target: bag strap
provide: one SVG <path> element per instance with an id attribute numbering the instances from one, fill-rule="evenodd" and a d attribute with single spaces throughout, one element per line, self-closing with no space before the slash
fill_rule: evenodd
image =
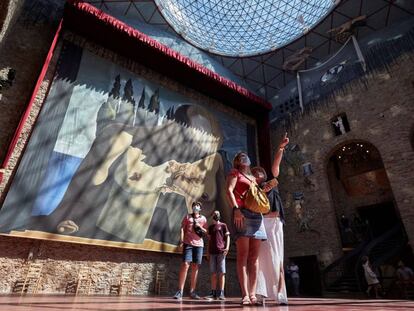
<path id="1" fill-rule="evenodd" d="M 192 227 L 194 232 L 195 232 L 196 218 L 194 217 L 194 213 L 192 213 L 190 214 L 192 219 L 193 219 Z"/>
<path id="2" fill-rule="evenodd" d="M 232 192 L 234 192 L 238 195 L 240 199 L 244 200 L 246 195 L 249 190 L 248 188 L 243 194 L 241 194 L 237 191 L 234 188 L 234 191 Z M 256 183 L 245 175 L 245 174 L 238 170 L 239 173 L 241 174 L 248 180 L 252 183 L 253 183 L 257 184 Z"/>
<path id="3" fill-rule="evenodd" d="M 239 171 L 243 176 L 251 182 L 256 183 L 255 181 L 246 176 L 243 172 Z"/>
<path id="4" fill-rule="evenodd" d="M 240 199 L 244 200 L 245 198 L 246 193 L 247 195 L 248 190 L 245 191 L 243 195 L 239 193 L 239 192 L 234 189 L 234 191 L 233 192 L 238 195 Z"/>
<path id="5" fill-rule="evenodd" d="M 194 213 L 192 213 L 190 214 L 193 219 L 193 224 L 194 226 L 196 222 L 196 218 L 194 217 Z M 198 218 L 200 218 L 199 216 Z"/>

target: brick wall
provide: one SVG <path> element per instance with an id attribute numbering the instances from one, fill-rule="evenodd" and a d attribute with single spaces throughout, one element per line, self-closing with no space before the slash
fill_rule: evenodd
<path id="1" fill-rule="evenodd" d="M 169 289 L 168 294 L 172 296 L 177 288 L 178 273 L 181 262 L 181 255 L 113 248 L 106 248 L 89 245 L 82 245 L 0 236 L 0 294 L 10 293 L 15 280 L 24 279 L 28 265 L 32 262 L 43 264 L 39 293 L 50 294 L 63 294 L 68 282 L 77 279 L 80 267 L 89 267 L 91 275 L 91 294 L 109 294 L 109 287 L 119 282 L 122 269 L 126 268 L 131 269 L 134 280 L 132 293 L 136 295 L 154 295 L 156 270 L 166 271 L 166 281 Z M 200 269 L 198 288 L 200 293 L 207 294 L 210 289 L 208 264 L 204 263 Z M 227 295 L 238 295 L 234 285 L 237 281 L 234 260 L 230 259 L 227 264 L 228 272 L 228 280 Z M 28 260 L 29 252 L 34 255 L 32 259 Z"/>
<path id="2" fill-rule="evenodd" d="M 356 88 L 345 95 L 336 96 L 336 102 L 326 107 L 321 107 L 315 112 L 303 116 L 293 124 L 289 132 L 291 142 L 300 146 L 305 162 L 310 161 L 315 173 L 309 177 L 310 183 L 305 181 L 301 173 L 296 176 L 294 169 L 284 161 L 281 168 L 280 184 L 282 195 L 285 201 L 287 218 L 287 223 L 285 227 L 286 257 L 310 255 L 323 256 L 323 253 L 332 252 L 332 259 L 341 255 L 341 246 L 327 170 L 328 161 L 333 152 L 342 144 L 358 140 L 369 142 L 377 148 L 383 160 L 394 198 L 412 245 L 414 240 L 414 175 L 411 170 L 414 165 L 414 151 L 411 145 L 411 133 L 414 122 L 414 83 L 413 60 L 406 55 L 400 57 L 396 63 L 392 65 L 389 73 L 376 74 L 370 77 L 368 88 Z M 304 194 L 304 208 L 313 218 L 310 223 L 313 230 L 300 232 L 296 221 L 292 193 L 301 190 Z M 335 136 L 331 127 L 331 118 L 345 111 L 352 130 L 344 135 Z M 285 129 L 280 126 L 274 129 L 272 135 L 272 144 L 275 149 Z"/>
<path id="3" fill-rule="evenodd" d="M 21 115 L 30 97 L 50 46 L 56 27 L 56 23 L 35 23 L 23 18 L 21 6 L 23 1 L 10 1 L 10 6 L 12 3 L 15 5 L 14 9 L 10 8 L 10 23 L 4 25 L 3 29 L 6 35 L 0 38 L 0 70 L 10 68 L 16 70 L 16 75 L 10 87 L 0 90 L 0 124 L 2 124 L 0 134 L 0 160 L 4 158 L 10 141 L 17 126 Z"/>

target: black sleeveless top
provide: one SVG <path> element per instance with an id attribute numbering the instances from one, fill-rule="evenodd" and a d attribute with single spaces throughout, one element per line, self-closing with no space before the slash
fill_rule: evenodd
<path id="1" fill-rule="evenodd" d="M 273 212 L 278 212 L 281 220 L 283 223 L 285 222 L 283 205 L 279 192 L 277 188 L 272 188 L 267 194 L 270 204 L 270 211 Z"/>

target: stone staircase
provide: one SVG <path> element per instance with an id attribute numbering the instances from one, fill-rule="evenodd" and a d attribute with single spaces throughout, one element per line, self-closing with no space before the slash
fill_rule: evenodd
<path id="1" fill-rule="evenodd" d="M 375 239 L 365 241 L 328 266 L 322 273 L 324 289 L 324 296 L 328 297 L 355 298 L 366 298 L 365 289 L 366 291 L 366 285 L 361 262 L 362 256 L 369 256 L 372 265 L 374 269 L 378 268 L 382 265 L 391 261 L 397 257 L 407 243 L 407 238 L 400 224 L 396 226 Z"/>

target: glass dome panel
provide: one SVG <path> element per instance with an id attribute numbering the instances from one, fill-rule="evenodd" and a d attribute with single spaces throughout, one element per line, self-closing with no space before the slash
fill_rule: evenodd
<path id="1" fill-rule="evenodd" d="M 281 47 L 304 34 L 333 9 L 338 0 L 155 0 L 161 13 L 167 21 L 181 36 L 194 45 L 200 48 L 216 54 L 230 56 L 245 56 L 261 54 Z"/>

